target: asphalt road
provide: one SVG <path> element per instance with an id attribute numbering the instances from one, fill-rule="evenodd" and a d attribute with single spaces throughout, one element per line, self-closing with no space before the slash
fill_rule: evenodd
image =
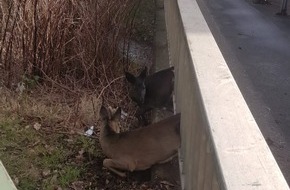
<path id="1" fill-rule="evenodd" d="M 280 0 L 272 0 L 272 5 L 267 5 L 253 4 L 251 0 L 198 0 L 199 4 L 209 26 L 241 91 L 248 105 L 283 173 L 289 185 L 290 183 L 290 16 L 284 17 L 274 15 L 280 10 Z"/>

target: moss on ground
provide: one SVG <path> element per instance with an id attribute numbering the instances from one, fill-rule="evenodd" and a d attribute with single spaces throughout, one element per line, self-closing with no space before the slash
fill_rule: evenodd
<path id="1" fill-rule="evenodd" d="M 91 162 L 83 156 L 86 154 L 93 158 L 96 154 L 96 144 L 95 140 L 79 135 L 78 136 L 72 135 L 59 134 L 54 132 L 48 133 L 41 130 L 42 129 L 37 130 L 31 126 L 23 123 L 21 119 L 17 118 L 11 118 L 3 119 L 0 120 L 0 158 L 19 189 L 54 189 L 58 187 L 67 188 L 77 181 L 81 181 L 86 182 L 87 179 L 85 179 L 87 167 Z"/>

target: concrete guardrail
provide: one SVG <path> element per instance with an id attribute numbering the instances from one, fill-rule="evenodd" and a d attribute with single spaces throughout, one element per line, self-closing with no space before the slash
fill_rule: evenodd
<path id="1" fill-rule="evenodd" d="M 14 184 L 7 172 L 3 165 L 1 161 L 0 162 L 0 190 L 17 190 L 17 189 Z"/>
<path id="2" fill-rule="evenodd" d="M 288 186 L 245 101 L 232 75 L 200 10 L 196 0 L 165 0 L 165 15 L 167 28 L 170 59 L 171 64 L 175 66 L 175 99 L 177 112 L 181 112 L 181 126 L 182 144 L 180 153 L 180 157 L 182 164 L 181 170 L 183 185 L 183 189 L 190 190 L 217 190 L 221 189 L 232 190 L 275 190 L 289 190 Z"/>

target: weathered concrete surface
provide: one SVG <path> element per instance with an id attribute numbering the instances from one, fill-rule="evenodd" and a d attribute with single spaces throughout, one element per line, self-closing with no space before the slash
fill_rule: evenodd
<path id="1" fill-rule="evenodd" d="M 169 67 L 169 59 L 168 52 L 167 35 L 164 14 L 164 4 L 163 0 L 156 0 L 156 27 L 154 45 L 154 56 L 155 54 L 153 67 L 150 71 L 155 72 Z M 169 186 L 171 190 L 176 190 L 180 189 L 180 179 L 179 170 L 178 157 L 175 157 L 173 160 L 164 164 L 155 165 L 152 169 L 152 179 L 158 178 L 163 180 L 169 182 Z M 154 123 L 172 115 L 173 113 L 165 110 L 156 109 L 154 112 L 152 122 Z"/>
<path id="2" fill-rule="evenodd" d="M 0 189 L 3 190 L 1 189 L 6 190 L 17 190 L 17 189 L 14 184 L 6 170 L 3 165 L 1 161 L 0 162 Z"/>
<path id="3" fill-rule="evenodd" d="M 198 0 L 199 4 L 206 19 L 214 35 L 232 73 L 251 111 L 275 157 L 289 185 L 290 179 L 290 87 L 290 18 L 286 17 L 276 16 L 275 13 L 279 12 L 281 0 L 271 0 L 272 5 L 265 5 L 253 4 L 251 0 L 240 0 L 236 1 L 224 0 L 217 1 L 213 0 Z"/>
<path id="4" fill-rule="evenodd" d="M 169 60 L 168 51 L 167 38 L 166 27 L 164 17 L 164 5 L 163 0 L 156 0 L 156 26 L 154 46 L 154 61 L 152 71 L 155 72 L 169 67 Z"/>
<path id="5" fill-rule="evenodd" d="M 166 21 L 169 40 L 170 60 L 174 64 L 177 74 L 175 75 L 177 111 L 181 111 L 181 129 L 182 141 L 181 154 L 183 161 L 184 185 L 185 189 L 213 189 L 248 190 L 257 189 L 264 190 L 281 189 L 285 190 L 289 188 L 265 140 L 246 103 L 210 30 L 207 25 L 196 1 L 192 0 L 171 0 L 165 2 Z M 237 9 L 231 10 L 233 14 L 238 13 L 242 10 Z M 215 5 L 219 5 L 219 0 Z M 246 17 L 246 22 L 250 21 Z M 234 27 L 235 23 L 230 23 Z"/>

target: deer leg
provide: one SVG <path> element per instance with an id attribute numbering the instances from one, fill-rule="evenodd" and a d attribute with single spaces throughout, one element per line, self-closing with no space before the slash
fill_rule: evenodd
<path id="1" fill-rule="evenodd" d="M 145 115 L 143 114 L 139 116 L 139 123 L 144 126 L 147 126 L 149 123 L 146 119 Z"/>
<path id="2" fill-rule="evenodd" d="M 125 172 L 118 171 L 117 169 L 124 170 L 134 171 L 135 167 L 135 164 L 134 163 L 130 164 L 115 160 L 111 159 L 105 159 L 103 162 L 103 166 L 107 168 L 118 175 L 122 177 L 126 177 L 126 176 Z"/>
<path id="3" fill-rule="evenodd" d="M 151 108 L 153 107 L 145 106 L 147 105 L 143 105 L 140 107 L 139 108 L 136 113 L 136 118 L 137 116 L 140 125 L 146 126 L 150 124 L 151 123 L 147 121 L 145 115 L 145 113 L 153 109 Z"/>
<path id="4" fill-rule="evenodd" d="M 145 126 L 149 124 L 146 119 L 145 115 L 145 111 L 146 112 L 144 108 L 142 108 L 142 107 L 138 109 L 136 113 L 136 117 L 138 118 L 138 121 L 140 125 Z"/>
<path id="5" fill-rule="evenodd" d="M 166 101 L 164 104 L 163 110 L 164 109 L 170 112 L 174 113 L 173 98 L 171 97 L 167 100 Z"/>

